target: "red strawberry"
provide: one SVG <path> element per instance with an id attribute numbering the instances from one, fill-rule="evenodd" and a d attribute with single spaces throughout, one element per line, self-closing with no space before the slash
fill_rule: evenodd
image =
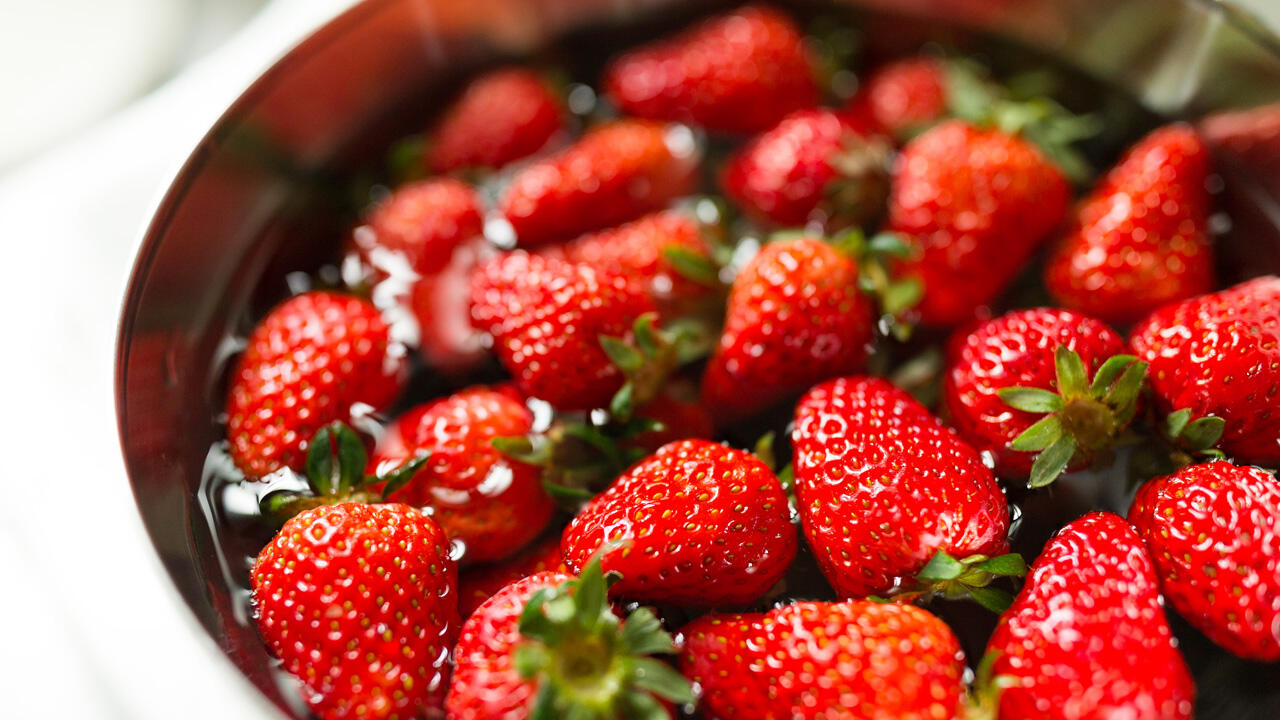
<path id="1" fill-rule="evenodd" d="M 514 251 L 481 266 L 472 284 L 472 316 L 475 326 L 492 333 L 497 354 L 524 394 L 544 400 L 560 410 L 587 409 L 607 406 L 612 394 L 621 387 L 625 379 L 601 346 L 600 336 L 626 336 L 637 318 L 653 308 L 648 298 L 638 286 L 621 275 L 603 272 L 589 266 Z"/>
<path id="2" fill-rule="evenodd" d="M 456 664 L 445 708 L 448 720 L 523 720 L 527 718 L 639 718 L 669 717 L 663 701 L 691 702 L 694 698 L 687 682 L 667 664 L 647 656 L 674 652 L 672 640 L 649 609 L 641 607 L 621 622 L 611 610 L 606 596 L 607 584 L 597 560 L 585 567 L 580 578 L 557 572 L 541 572 L 505 586 L 476 610 L 463 626 L 454 655 Z"/>
<path id="3" fill-rule="evenodd" d="M 825 382 L 808 391 L 796 408 L 793 438 L 795 484 L 803 530 L 825 576 L 840 596 L 862 598 L 896 591 L 915 592 L 938 590 L 984 600 L 1000 591 L 983 587 L 992 578 L 983 562 L 1008 550 L 1009 513 L 1004 494 L 977 452 L 909 395 L 883 379 L 857 376 Z M 912 581 L 941 550 L 944 554 L 917 587 Z M 973 573 L 963 561 L 973 556 Z M 1022 564 L 1019 557 L 1012 567 L 1015 575 Z"/>
<path id="4" fill-rule="evenodd" d="M 792 20 L 779 11 L 764 6 L 751 6 L 705 21 L 674 36 L 621 55 L 606 68 L 603 83 L 606 95 L 626 114 L 659 120 L 691 122 L 716 132 L 748 133 L 764 130 L 793 110 L 815 105 L 819 98 L 813 68 L 800 32 Z"/>
<path id="5" fill-rule="evenodd" d="M 227 402 L 227 432 L 232 459 L 250 479 L 261 478 L 283 467 L 301 471 L 309 439 L 322 427 L 335 420 L 350 420 L 352 406 L 360 402 L 379 410 L 392 402 L 402 389 L 407 369 L 402 348 L 389 340 L 388 327 L 373 304 L 353 296 L 325 291 L 314 291 L 298 295 L 277 306 L 254 330 L 233 372 Z"/>
<path id="6" fill-rule="evenodd" d="M 728 162 L 721 180 L 725 193 L 747 214 L 759 222 L 781 226 L 803 226 L 812 219 L 832 227 L 862 224 L 880 215 L 887 192 L 887 169 L 890 147 L 870 132 L 831 110 L 815 108 L 794 112 L 736 152 Z"/>
<path id="7" fill-rule="evenodd" d="M 1280 660 L 1280 539 L 1280 484 L 1273 475 L 1257 468 L 1237 466 L 1223 461 L 1186 467 L 1171 475 L 1150 481 L 1141 487 L 1128 516 L 1146 543 L 1161 580 L 1161 590 L 1175 609 L 1215 642 L 1241 657 L 1265 662 Z"/>
<path id="8" fill-rule="evenodd" d="M 564 569 L 559 535 L 556 534 L 525 548 L 519 552 L 499 562 L 464 569 L 460 574 L 459 585 L 459 611 L 461 617 L 467 618 L 483 603 L 507 585 L 534 574 L 550 571 L 560 571 Z"/>
<path id="9" fill-rule="evenodd" d="M 473 327 L 471 321 L 471 282 L 477 268 L 497 255 L 497 249 L 482 236 L 456 246 L 447 265 L 436 273 L 414 279 L 408 290 L 408 304 L 417 322 L 419 351 L 432 368 L 448 372 L 457 372 L 475 367 L 487 353 L 484 347 L 484 335 Z M 375 300 L 381 300 L 382 285 L 374 289 Z"/>
<path id="10" fill-rule="evenodd" d="M 1190 127 L 1180 124 L 1163 127 L 1136 144 L 1099 184 L 1076 212 L 1075 225 L 1056 249 L 1045 270 L 1045 284 L 1059 303 L 1113 322 L 1131 323 L 1162 305 L 1211 291 L 1213 284 L 1213 262 L 1211 240 L 1207 230 L 1210 198 L 1205 183 L 1209 170 L 1209 157 L 1203 143 Z"/>
<path id="11" fill-rule="evenodd" d="M 964 657 L 957 639 L 945 623 L 920 608 L 907 605 L 855 601 L 838 603 L 801 602 L 773 609 L 769 612 L 702 616 L 682 629 L 681 671 L 700 689 L 700 711 L 710 720 L 727 720 L 747 716 L 764 720 L 819 720 L 828 718 L 918 720 L 956 720 L 964 715 Z"/>
<path id="12" fill-rule="evenodd" d="M 891 62 L 875 70 L 865 81 L 849 105 L 849 111 L 854 117 L 865 118 L 893 136 L 901 137 L 941 119 L 948 113 L 948 80 L 944 64 L 935 58 L 919 57 Z"/>
<path id="13" fill-rule="evenodd" d="M 1280 463 L 1280 413 L 1274 409 L 1280 387 L 1280 278 L 1272 276 L 1252 280 L 1222 291 L 1199 297 L 1159 309 L 1133 329 L 1129 342 L 1136 356 L 1151 363 L 1150 383 L 1158 404 L 1167 412 L 1189 409 L 1194 417 L 1216 416 L 1226 422 L 1221 447 L 1237 461 L 1272 466 Z"/>
<path id="14" fill-rule="evenodd" d="M 1078 469 L 1110 445 L 1132 420 L 1146 365 L 1120 353 L 1124 346 L 1119 336 L 1102 322 L 1069 310 L 1039 308 L 1012 312 L 982 324 L 957 345 L 944 379 L 943 404 L 946 416 L 968 443 L 995 456 L 997 474 L 1008 477 L 1030 477 L 1033 488 L 1049 483 L 1068 467 Z"/>
<path id="15" fill-rule="evenodd" d="M 553 505 L 541 484 L 539 468 L 503 456 L 490 442 L 496 437 L 522 436 L 532 429 L 533 416 L 523 402 L 497 390 L 476 386 L 416 407 L 397 420 L 371 459 L 375 473 L 403 464 L 420 453 L 429 453 L 425 463 L 402 488 L 390 495 L 391 500 L 433 509 L 433 517 L 452 540 L 461 542 L 465 562 L 484 562 L 500 559 L 515 552 L 539 535 L 552 515 Z"/>
<path id="16" fill-rule="evenodd" d="M 700 606 L 740 605 L 759 598 L 780 579 L 796 553 L 796 538 L 783 489 L 771 470 L 758 457 L 705 440 L 685 440 L 668 444 L 629 469 L 579 512 L 562 536 L 562 549 L 568 568 L 579 569 L 604 546 L 603 568 L 623 575 L 613 589 L 619 596 L 636 600 Z"/>
<path id="17" fill-rule="evenodd" d="M 302 680 L 308 692 L 307 703 L 322 720 L 346 718 L 410 718 L 438 713 L 443 703 L 448 654 L 458 630 L 456 565 L 449 556 L 450 546 L 442 530 L 425 514 L 408 506 L 346 503 L 310 509 L 292 518 L 259 555 L 253 572 L 253 599 L 260 633 L 287 670 Z"/>
<path id="18" fill-rule="evenodd" d="M 923 325 L 942 326 L 961 324 L 982 307 L 994 301 L 1065 215 L 1071 189 L 1062 173 L 1033 145 L 1021 137 L 994 130 L 982 130 L 961 121 L 947 121 L 909 142 L 898 157 L 892 177 L 889 205 L 888 229 L 909 239 L 915 254 L 898 269 L 901 277 L 918 279 L 924 286 L 924 297 L 916 309 Z"/>
<path id="19" fill-rule="evenodd" d="M 638 412 L 645 418 L 660 423 L 664 428 L 645 432 L 629 440 L 628 444 L 644 448 L 651 453 L 668 443 L 683 439 L 710 439 L 714 434 L 715 430 L 713 421 L 708 411 L 700 402 L 696 386 L 686 381 L 678 380 L 671 382 Z"/>
<path id="20" fill-rule="evenodd" d="M 500 202 L 499 209 L 511 225 L 521 246 L 529 247 L 572 238 L 581 233 L 621 223 L 660 208 L 691 190 L 699 157 L 689 133 L 646 121 L 623 119 L 593 128 L 567 149 L 517 171 Z"/>
<path id="21" fill-rule="evenodd" d="M 650 214 L 620 226 L 584 235 L 562 246 L 547 248 L 543 253 L 562 257 L 570 261 L 585 264 L 604 272 L 626 275 L 647 290 L 655 305 L 677 313 L 693 302 L 709 295 L 711 279 L 696 280 L 683 274 L 679 265 L 673 263 L 672 254 L 677 253 L 709 266 L 711 262 L 708 245 L 697 220 L 686 212 L 670 210 Z"/>
<path id="22" fill-rule="evenodd" d="M 853 372 L 863 367 L 873 336 L 873 302 L 859 291 L 857 262 L 830 245 L 811 237 L 768 243 L 738 274 L 731 288 L 723 334 L 703 379 L 703 400 L 719 417 L 733 417 L 761 410 L 824 379 Z"/>
<path id="23" fill-rule="evenodd" d="M 457 180 L 446 178 L 436 178 L 412 183 L 396 189 L 388 198 L 375 206 L 362 225 L 353 234 L 354 245 L 363 262 L 381 277 L 425 276 L 437 273 L 449 264 L 455 249 L 462 243 L 483 234 L 483 221 L 479 198 L 471 187 Z"/>
<path id="24" fill-rule="evenodd" d="M 545 147 L 565 126 L 564 112 L 560 102 L 536 73 L 517 67 L 506 67 L 491 71 L 471 81 L 458 99 L 451 104 L 427 137 L 426 164 L 431 171 L 439 173 L 474 167 L 495 169 L 532 154 Z"/>
<path id="25" fill-rule="evenodd" d="M 1057 533 L 1033 565 L 1024 588 L 1000 622 L 988 644 L 988 655 L 995 655 L 991 675 L 1003 679 L 999 703 L 1000 720 L 1103 720 L 1122 717 L 1133 720 L 1175 720 L 1192 717 L 1194 688 L 1189 672 L 1179 653 L 1161 605 L 1154 569 L 1139 537 L 1123 519 L 1113 514 L 1095 512 L 1076 520 Z"/>

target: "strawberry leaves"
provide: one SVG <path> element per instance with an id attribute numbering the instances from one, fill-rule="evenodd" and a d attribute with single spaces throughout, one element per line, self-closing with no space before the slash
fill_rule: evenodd
<path id="1" fill-rule="evenodd" d="M 1113 445 L 1134 416 L 1146 376 L 1147 364 L 1130 355 L 1115 355 L 1101 364 L 1091 380 L 1080 356 L 1061 344 L 1055 352 L 1056 391 L 1035 387 L 1015 387 L 998 390 L 999 397 L 1010 407 L 1028 413 L 1045 415 L 1009 443 L 1012 450 L 1038 453 L 1030 474 L 1028 485 L 1034 489 L 1050 484 L 1073 464 L 1083 463 Z"/>
<path id="2" fill-rule="evenodd" d="M 536 592 L 530 599 L 520 617 L 519 629 L 524 639 L 515 651 L 514 664 L 522 677 L 537 683 L 537 695 L 531 716 L 532 720 L 549 720 L 562 717 L 590 719 L 667 717 L 659 698 L 676 703 L 690 703 L 695 699 L 689 682 L 671 666 L 650 656 L 675 653 L 675 643 L 649 607 L 636 609 L 622 622 L 613 612 L 608 601 L 608 588 L 619 576 L 603 572 L 598 554 L 576 579 Z"/>
<path id="3" fill-rule="evenodd" d="M 914 601 L 936 596 L 952 599 L 966 598 L 997 614 L 1001 614 L 1011 605 L 1013 598 L 1007 591 L 990 586 L 997 578 L 1021 578 L 1027 573 L 1027 566 L 1021 554 L 1013 553 L 992 557 L 978 554 L 958 559 L 940 549 L 917 574 L 913 582 L 891 596 Z"/>
<path id="4" fill-rule="evenodd" d="M 390 497 L 409 482 L 430 456 L 426 453 L 421 453 L 409 461 L 386 472 L 374 475 L 365 474 L 368 457 L 363 441 L 351 427 L 341 422 L 334 422 L 318 430 L 310 440 L 305 463 L 306 489 L 281 489 L 267 493 L 260 499 L 260 508 L 264 516 L 280 524 L 303 510 L 319 506 L 351 501 L 364 502 L 387 502 Z"/>
<path id="5" fill-rule="evenodd" d="M 1188 464 L 1195 458 L 1218 460 L 1225 459 L 1225 454 L 1215 447 L 1222 437 L 1226 424 L 1224 419 L 1216 416 L 1207 416 L 1192 420 L 1192 409 L 1184 408 L 1170 414 L 1166 417 L 1161 430 L 1166 439 L 1172 442 L 1179 451 L 1188 456 L 1183 464 Z"/>

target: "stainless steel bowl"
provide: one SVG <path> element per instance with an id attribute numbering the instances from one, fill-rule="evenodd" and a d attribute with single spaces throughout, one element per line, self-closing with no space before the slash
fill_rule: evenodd
<path id="1" fill-rule="evenodd" d="M 635 22 L 642 32 L 671 25 L 722 4 L 687 0 L 367 0 L 331 21 L 260 77 L 213 126 L 174 181 L 145 235 L 125 300 L 118 343 L 116 392 L 120 432 L 137 504 L 156 550 L 188 605 L 228 658 L 286 714 L 301 715 L 292 690 L 278 685 L 272 662 L 246 615 L 242 594 L 231 581 L 248 573 L 236 552 L 215 552 L 215 526 L 236 521 L 212 506 L 203 479 L 208 449 L 222 434 L 215 420 L 223 403 L 219 364 L 231 352 L 227 340 L 245 332 L 244 322 L 287 292 L 281 278 L 289 271 L 314 269 L 348 222 L 342 179 L 360 173 L 391 141 L 417 128 L 463 75 L 492 62 L 533 57 L 549 46 L 584 48 L 589 59 L 611 52 L 614 32 Z M 853 0 L 845 3 L 803 3 L 804 12 L 856 13 L 872 52 L 901 51 L 939 34 L 964 47 L 1020 47 L 1079 71 L 1080 83 L 1067 89 L 1087 103 L 1093 94 L 1119 91 L 1153 114 L 1204 121 L 1224 183 L 1223 203 L 1235 221 L 1225 238 L 1224 279 L 1280 270 L 1280 157 L 1235 139 L 1231 113 L 1280 103 L 1280 41 L 1225 4 L 1190 0 Z M 1280 669 L 1237 662 L 1179 626 L 1201 689 L 1200 718 L 1280 718 Z M 1109 143 L 1132 139 L 1134 128 L 1116 126 Z"/>

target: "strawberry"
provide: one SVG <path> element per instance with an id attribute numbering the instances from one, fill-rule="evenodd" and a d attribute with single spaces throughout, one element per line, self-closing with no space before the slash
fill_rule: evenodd
<path id="1" fill-rule="evenodd" d="M 640 412 L 643 417 L 660 424 L 663 428 L 644 432 L 630 439 L 628 444 L 643 448 L 652 453 L 664 445 L 677 440 L 693 438 L 709 439 L 714 435 L 715 429 L 710 413 L 700 402 L 696 386 L 686 381 L 676 380 L 668 383 Z"/>
<path id="2" fill-rule="evenodd" d="M 1011 312 L 980 325 L 958 345 L 944 379 L 943 412 L 962 436 L 980 451 L 989 451 L 995 457 L 997 474 L 1006 477 L 1030 477 L 1030 487 L 1039 487 L 1053 481 L 1066 469 L 1079 469 L 1112 445 L 1133 419 L 1147 364 L 1120 353 L 1124 346 L 1119 336 L 1102 322 L 1069 310 L 1038 308 Z"/>
<path id="3" fill-rule="evenodd" d="M 564 567 L 560 549 L 560 539 L 558 533 L 526 547 L 503 561 L 462 569 L 459 580 L 459 611 L 461 617 L 468 618 L 483 603 L 507 585 L 534 574 L 550 571 L 563 571 Z"/>
<path id="4" fill-rule="evenodd" d="M 740 272 L 731 286 L 724 330 L 703 380 L 703 403 L 720 417 L 729 418 L 759 411 L 824 379 L 857 371 L 863 366 L 873 339 L 873 303 L 859 291 L 857 262 L 832 246 L 812 237 L 768 243 Z"/>
<path id="5" fill-rule="evenodd" d="M 887 193 L 889 146 L 866 129 L 858 127 L 842 115 L 828 109 L 812 108 L 793 113 L 737 151 L 729 160 L 721 179 L 725 193 L 745 213 L 760 223 L 781 226 L 803 226 L 811 220 L 820 222 L 831 228 L 862 224 L 879 216 Z"/>
<path id="6" fill-rule="evenodd" d="M 626 336 L 637 318 L 653 309 L 650 300 L 638 286 L 622 275 L 604 272 L 583 264 L 514 251 L 481 266 L 472 284 L 472 316 L 475 326 L 492 334 L 498 356 L 525 395 L 539 398 L 562 410 L 603 408 L 624 383 L 624 374 L 611 360 L 599 340 L 600 336 Z"/>
<path id="7" fill-rule="evenodd" d="M 443 686 L 448 674 L 447 658 L 459 626 L 456 607 L 457 574 L 447 538 L 433 519 L 418 510 L 400 504 L 376 505 L 345 503 L 310 509 L 292 518 L 259 554 L 252 574 L 253 598 L 259 632 L 287 670 L 303 681 L 309 706 L 323 720 L 347 718 L 410 718 L 439 713 L 444 697 Z"/>
<path id="8" fill-rule="evenodd" d="M 540 483 L 540 469 L 504 456 L 490 443 L 494 438 L 523 435 L 531 430 L 534 417 L 523 402 L 493 388 L 473 387 L 416 407 L 397 419 L 373 456 L 371 465 L 377 472 L 401 465 L 418 454 L 429 454 L 425 462 L 408 483 L 388 497 L 392 500 L 420 507 L 432 507 L 433 517 L 452 540 L 461 544 L 463 562 L 483 562 L 497 560 L 514 553 L 537 536 L 547 524 L 554 506 Z"/>
<path id="9" fill-rule="evenodd" d="M 1138 357 L 1151 363 L 1150 384 L 1158 405 L 1166 412 L 1189 410 L 1196 418 L 1217 417 L 1226 423 L 1220 447 L 1237 461 L 1268 466 L 1280 465 L 1280 413 L 1273 408 L 1280 390 L 1280 278 L 1272 276 L 1252 280 L 1222 291 L 1194 298 L 1159 309 L 1134 328 L 1128 343 Z"/>
<path id="10" fill-rule="evenodd" d="M 713 269 L 708 245 L 698 221 L 690 213 L 672 210 L 649 214 L 623 225 L 581 236 L 564 245 L 544 249 L 543 253 L 590 266 L 600 271 L 627 276 L 645 288 L 657 307 L 667 309 L 666 314 L 677 314 L 697 301 L 708 297 L 717 281 L 715 277 L 691 275 L 684 271 L 688 263 Z"/>
<path id="11" fill-rule="evenodd" d="M 1143 484 L 1129 513 L 1129 519 L 1146 543 L 1161 581 L 1161 590 L 1176 610 L 1219 645 L 1244 658 L 1269 662 L 1280 660 L 1280 552 L 1280 484 L 1271 473 L 1222 461 L 1186 467 L 1171 475 Z"/>
<path id="12" fill-rule="evenodd" d="M 389 276 L 427 276 L 438 272 L 448 265 L 456 248 L 464 242 L 483 235 L 483 221 L 480 201 L 474 189 L 462 182 L 449 178 L 436 178 L 408 184 L 397 189 L 386 199 L 376 205 L 353 234 L 354 246 L 364 264 L 373 269 L 379 279 Z"/>
<path id="13" fill-rule="evenodd" d="M 895 137 L 903 137 L 944 117 L 949 111 L 949 99 L 947 69 L 942 61 L 929 57 L 917 57 L 890 62 L 878 68 L 868 76 L 849 105 L 848 112 L 855 117 L 862 118 Z"/>
<path id="14" fill-rule="evenodd" d="M 898 268 L 899 276 L 918 280 L 924 286 L 924 296 L 916 309 L 921 323 L 930 326 L 955 326 L 972 317 L 979 309 L 995 300 L 1065 215 L 1070 192 L 1067 180 L 1037 147 L 1021 137 L 996 130 L 983 130 L 962 121 L 948 121 L 932 128 L 907 144 L 899 155 L 892 174 L 887 229 L 908 238 L 914 254 Z"/>
<path id="15" fill-rule="evenodd" d="M 663 701 L 690 702 L 694 699 L 687 681 L 668 665 L 649 656 L 674 652 L 673 642 L 649 608 L 639 608 L 621 622 L 610 608 L 607 598 L 608 581 L 597 560 L 587 564 L 579 578 L 559 572 L 540 572 L 505 586 L 476 610 L 463 626 L 454 655 L 456 664 L 446 704 L 448 720 L 470 720 L 544 718 L 668 718 Z"/>
<path id="16" fill-rule="evenodd" d="M 1179 653 L 1161 605 L 1154 569 L 1138 535 L 1121 517 L 1095 511 L 1060 529 L 1032 566 L 1025 586 L 990 638 L 987 653 L 995 658 L 990 670 L 1003 688 L 998 700 L 1000 720 L 1099 720 L 1122 717 L 1134 720 L 1175 720 L 1192 717 L 1194 688 L 1188 669 Z"/>
<path id="17" fill-rule="evenodd" d="M 1115 323 L 1132 323 L 1163 304 L 1210 292 L 1213 286 L 1213 253 L 1207 228 L 1210 199 L 1205 184 L 1210 168 L 1206 146 L 1189 126 L 1176 124 L 1156 130 L 1134 146 L 1105 177 L 1076 211 L 1074 226 L 1056 248 L 1045 270 L 1045 284 L 1058 303 Z"/>
<path id="18" fill-rule="evenodd" d="M 621 223 L 662 207 L 691 190 L 698 161 L 697 149 L 688 134 L 654 122 L 625 119 L 592 128 L 567 149 L 524 167 L 515 174 L 500 201 L 499 209 L 511 226 L 521 247 L 531 247 L 568 239 L 582 233 Z"/>
<path id="19" fill-rule="evenodd" d="M 790 112 L 817 104 L 819 98 L 812 62 L 799 29 L 789 17 L 770 7 L 750 6 L 705 21 L 674 36 L 628 52 L 615 59 L 605 70 L 603 81 L 604 92 L 622 112 L 639 117 L 669 121 L 690 122 L 715 132 L 752 133 L 768 128 Z"/>
<path id="20" fill-rule="evenodd" d="M 455 248 L 446 266 L 435 273 L 413 279 L 407 290 L 407 304 L 417 323 L 419 352 L 434 369 L 454 374 L 476 367 L 486 355 L 484 334 L 475 329 L 471 322 L 471 280 L 478 267 L 496 256 L 498 250 L 481 235 Z M 391 283 L 384 283 L 374 289 L 374 298 L 379 301 L 382 287 Z"/>
<path id="21" fill-rule="evenodd" d="M 513 161 L 529 156 L 542 149 L 565 127 L 565 114 L 561 103 L 542 79 L 536 73 L 520 67 L 503 67 L 486 73 L 472 80 L 457 99 L 448 107 L 426 137 L 425 163 L 431 172 L 441 173 L 470 168 L 498 169 Z"/>
<path id="22" fill-rule="evenodd" d="M 1002 611 L 1000 591 L 985 587 L 994 574 L 1018 574 L 1023 570 L 1020 556 L 995 557 L 1008 551 L 1009 512 L 1003 492 L 977 452 L 909 395 L 884 379 L 854 376 L 821 383 L 803 396 L 796 409 L 792 441 L 795 484 L 802 528 L 824 574 L 840 596 L 857 598 L 899 592 L 919 594 L 936 589 L 950 595 L 971 596 Z"/>
<path id="23" fill-rule="evenodd" d="M 800 602 L 773 609 L 767 613 L 713 614 L 697 619 L 682 629 L 681 671 L 700 689 L 699 708 L 708 720 L 726 720 L 747 716 L 764 720 L 818 720 L 828 718 L 852 718 L 910 720 L 956 720 L 963 716 L 965 664 L 959 642 L 944 622 L 915 606 L 856 601 L 848 602 Z"/>
<path id="24" fill-rule="evenodd" d="M 259 479 L 282 468 L 301 470 L 310 438 L 332 420 L 348 421 L 357 402 L 379 410 L 392 402 L 402 389 L 408 371 L 402 347 L 391 343 L 388 327 L 373 304 L 353 296 L 325 291 L 312 291 L 290 298 L 272 310 L 253 331 L 232 373 L 227 402 L 227 431 L 231 456 L 238 468 L 250 479 Z"/>
<path id="25" fill-rule="evenodd" d="M 622 579 L 612 588 L 619 596 L 635 600 L 700 606 L 739 605 L 758 599 L 780 579 L 796 553 L 796 532 L 790 521 L 786 497 L 776 476 L 758 457 L 705 440 L 682 440 L 667 445 L 627 470 L 606 490 L 589 502 L 566 528 L 561 545 L 567 567 L 579 570 L 603 546 L 605 571 L 621 573 Z"/>

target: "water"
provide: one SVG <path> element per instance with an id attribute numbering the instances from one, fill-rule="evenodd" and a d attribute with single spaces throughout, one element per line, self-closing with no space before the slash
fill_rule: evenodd
<path id="1" fill-rule="evenodd" d="M 267 655 L 254 629 L 249 586 L 253 558 L 273 533 L 258 515 L 258 501 L 268 492 L 302 482 L 286 472 L 265 484 L 244 483 L 219 440 L 209 449 L 197 498 L 198 522 L 207 530 L 214 571 L 208 581 L 226 593 L 226 605 L 217 607 L 223 624 L 223 646 L 265 692 L 296 717 L 307 717 L 298 684 Z M 243 345 L 243 333 L 284 295 L 309 286 L 314 277 L 331 284 L 344 275 L 338 248 L 360 205 L 385 192 L 392 179 L 381 155 L 370 160 L 366 169 L 350 173 L 353 186 L 331 196 L 355 198 L 348 207 L 325 211 L 333 221 L 328 239 L 301 252 L 294 248 L 270 268 L 253 304 L 240 323 L 240 334 L 229 336 L 219 345 L 213 386 L 225 386 L 226 364 Z M 1031 492 L 1012 484 L 1007 489 L 1016 520 L 1013 547 L 1030 561 L 1054 531 L 1090 508 L 1125 512 L 1133 493 L 1126 476 L 1126 450 L 1109 466 L 1067 476 L 1045 490 Z M 1278 677 L 1274 669 L 1241 661 L 1216 648 L 1176 616 L 1173 623 L 1200 687 L 1199 718 L 1275 717 L 1264 706 L 1280 709 L 1268 696 Z M 624 27 L 576 32 L 530 59 L 544 65 L 553 60 L 567 79 L 569 109 L 583 120 L 607 113 L 591 87 L 602 61 L 619 47 L 651 38 L 687 19 L 669 14 Z M 1158 122 L 1128 97 L 1063 68 L 1054 68 L 1066 90 L 1060 99 L 1072 109 L 1095 111 L 1106 119 L 1104 132 L 1084 145 L 1085 154 L 1100 168 L 1124 145 Z M 390 417 L 418 403 L 473 383 L 497 381 L 503 373 L 491 359 L 446 374 L 424 365 L 414 353 L 414 371 L 403 399 L 387 413 Z M 753 607 L 760 610 L 795 600 L 835 600 L 802 538 L 800 553 L 779 587 Z M 979 660 L 996 617 L 972 603 L 935 601 L 930 608 L 954 628 L 972 664 Z M 1024 49 L 951 33 L 948 41 L 1001 70 L 1049 67 L 1042 58 Z M 788 403 L 748 424 L 732 428 L 720 439 L 747 449 L 766 431 L 778 433 L 780 462 L 786 463 L 791 412 Z M 848 48 L 855 56 L 877 59 L 919 50 L 921 34 L 911 32 L 862 36 L 853 24 Z M 906 344 L 880 353 L 874 361 L 885 373 L 945 341 L 943 335 L 919 333 Z M 1033 263 L 1005 297 L 1008 308 L 1045 303 L 1038 264 Z M 676 140 L 705 143 L 709 168 L 716 166 L 731 144 L 690 134 Z M 734 228 L 743 241 L 733 263 L 738 265 L 758 247 L 759 232 L 746 225 Z M 400 131 L 406 134 L 426 125 L 428 107 L 405 114 Z M 673 630 L 694 616 L 680 608 L 661 608 L 668 626 Z M 830 27 L 833 20 L 818 9 L 799 13 L 806 24 Z M 510 242 L 502 222 L 490 220 L 485 230 L 499 246 Z M 844 70 L 835 79 L 841 95 L 856 90 L 856 76 Z M 497 195 L 507 177 L 500 175 L 486 182 L 482 191 L 491 198 Z M 549 421 L 545 406 L 538 413 L 540 425 Z M 927 371 L 919 379 L 926 392 L 930 379 Z M 707 188 L 714 189 L 714 178 L 707 169 Z M 562 526 L 569 518 L 561 514 L 553 522 Z M 398 337 L 416 338 L 412 330 Z"/>

